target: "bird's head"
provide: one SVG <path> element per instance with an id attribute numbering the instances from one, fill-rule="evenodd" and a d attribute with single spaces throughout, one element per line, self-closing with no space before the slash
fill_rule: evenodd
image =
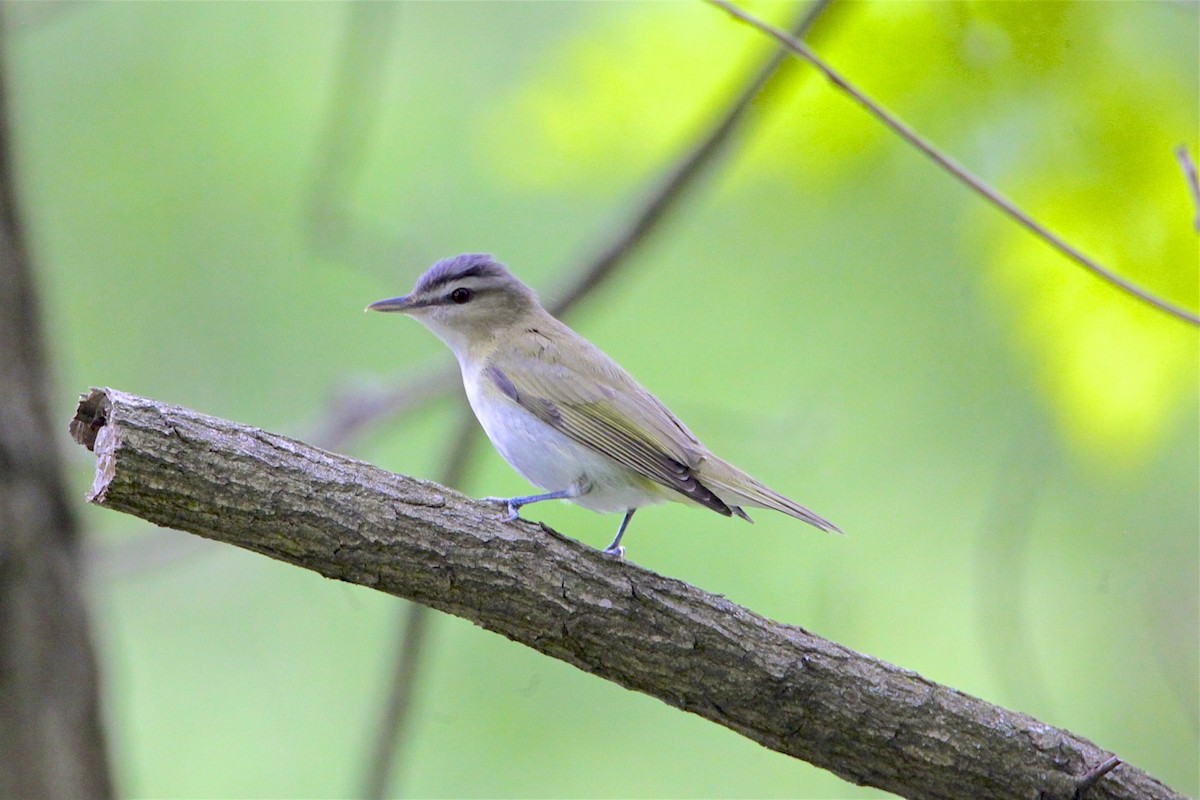
<path id="1" fill-rule="evenodd" d="M 366 310 L 404 313 L 420 321 L 461 356 L 474 346 L 488 342 L 512 327 L 520 325 L 542 309 L 535 293 L 488 254 L 463 254 L 438 261 L 421 276 L 409 295 L 372 302 Z"/>

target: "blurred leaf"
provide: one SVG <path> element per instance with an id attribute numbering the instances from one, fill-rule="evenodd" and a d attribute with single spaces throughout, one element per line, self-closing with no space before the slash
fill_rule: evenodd
<path id="1" fill-rule="evenodd" d="M 612 185 L 626 185 L 632 177 L 648 172 L 693 138 L 720 92 L 757 63 L 768 44 L 729 23 L 721 13 L 684 4 L 647 3 L 627 7 L 622 14 L 600 16 L 594 25 L 547 50 L 527 81 L 517 84 L 511 95 L 498 97 L 489 122 L 479 132 L 478 141 L 504 175 L 519 185 L 542 189 L 564 185 L 586 185 L 590 191 Z M 794 6 L 777 2 L 757 5 L 771 16 L 793 13 Z M 531 141 L 535 160 L 503 145 L 510 141 Z"/>
<path id="2" fill-rule="evenodd" d="M 1119 469 L 1139 468 L 1156 452 L 1176 422 L 1182 404 L 1194 391 L 1197 375 L 1196 332 L 1089 275 L 1016 226 L 989 220 L 991 298 L 1014 323 L 1014 344 L 1037 378 L 1066 438 L 1084 458 Z M 1191 203 L 1172 155 L 1172 146 L 1190 125 L 1176 107 L 1156 104 L 1153 86 L 1109 87 L 1102 105 L 1080 99 L 1055 115 L 1073 127 L 1069 145 L 1044 151 L 1022 167 L 1025 175 L 1012 192 L 1038 219 L 1110 268 L 1156 294 L 1195 309 L 1197 300 L 1197 237 L 1187 222 Z"/>

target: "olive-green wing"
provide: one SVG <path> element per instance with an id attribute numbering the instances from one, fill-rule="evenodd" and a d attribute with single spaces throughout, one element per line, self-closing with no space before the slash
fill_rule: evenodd
<path id="1" fill-rule="evenodd" d="M 555 348 L 544 346 L 535 357 L 509 359 L 502 365 L 494 361 L 485 368 L 485 376 L 506 396 L 564 435 L 645 477 L 721 514 L 730 515 L 732 509 L 697 479 L 694 469 L 708 455 L 701 444 L 666 408 L 605 355 L 582 340 L 575 339 L 589 350 L 573 362 L 560 358 Z"/>

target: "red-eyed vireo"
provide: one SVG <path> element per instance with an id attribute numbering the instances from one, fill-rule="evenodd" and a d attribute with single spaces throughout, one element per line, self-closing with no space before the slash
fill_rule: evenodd
<path id="1" fill-rule="evenodd" d="M 669 500 L 698 504 L 723 514 L 751 520 L 742 507 L 767 507 L 795 517 L 827 531 L 841 532 L 834 524 L 776 492 L 711 453 L 676 416 L 609 357 L 542 308 L 534 292 L 487 254 L 464 254 L 437 262 L 421 277 L 410 295 L 373 302 L 366 310 L 407 313 L 425 325 L 452 349 L 459 362 L 468 402 L 492 443 L 509 464 L 534 484 L 548 491 L 543 494 L 495 500 L 506 505 L 509 520 L 515 519 L 521 506 L 545 500 L 566 499 L 596 512 L 624 512 L 623 521 L 606 552 L 621 558 L 625 549 L 619 544 L 636 509 Z"/>

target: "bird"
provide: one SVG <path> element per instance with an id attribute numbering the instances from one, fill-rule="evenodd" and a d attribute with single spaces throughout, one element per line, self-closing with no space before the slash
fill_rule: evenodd
<path id="1" fill-rule="evenodd" d="M 626 551 L 621 542 L 638 508 L 671 500 L 696 505 L 752 522 L 744 507 L 774 509 L 829 532 L 842 533 L 834 523 L 779 493 L 712 453 L 669 409 L 604 352 L 549 313 L 531 290 L 490 254 L 466 253 L 436 261 L 418 280 L 410 294 L 369 303 L 367 311 L 403 313 L 423 324 L 452 350 L 458 362 L 469 405 L 496 450 L 522 476 L 545 491 L 539 494 L 485 500 L 504 506 L 506 521 L 517 520 L 522 506 L 562 498 L 599 513 L 624 513 L 616 534 L 603 553 L 621 559 Z"/>

